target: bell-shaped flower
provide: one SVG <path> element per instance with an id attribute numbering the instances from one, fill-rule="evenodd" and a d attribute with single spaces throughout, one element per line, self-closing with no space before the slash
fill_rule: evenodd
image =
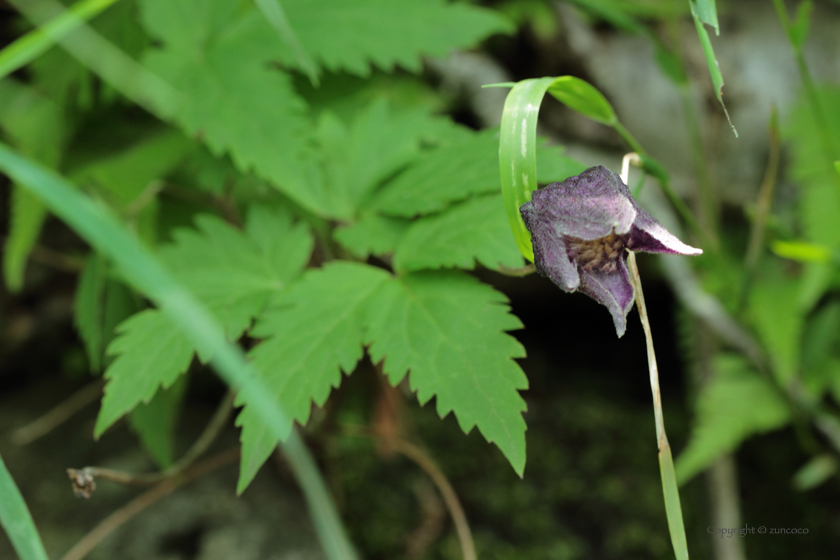
<path id="1" fill-rule="evenodd" d="M 686 245 L 669 232 L 639 205 L 618 175 L 600 165 L 559 183 L 554 183 L 533 193 L 531 201 L 521 205 L 520 212 L 532 237 L 536 270 L 567 292 L 581 291 L 607 307 L 611 314 L 619 337 L 625 333 L 626 317 L 634 302 L 634 288 L 627 262 L 628 254 L 625 250 L 688 255 L 699 255 L 703 251 Z"/>

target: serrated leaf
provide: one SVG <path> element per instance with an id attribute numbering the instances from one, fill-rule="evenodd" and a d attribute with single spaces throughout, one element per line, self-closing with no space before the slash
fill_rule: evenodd
<path id="1" fill-rule="evenodd" d="M 518 391 L 528 388 L 527 378 L 513 359 L 526 356 L 523 347 L 504 331 L 522 328 L 519 320 L 508 311 L 505 296 L 473 278 L 459 272 L 428 272 L 409 274 L 381 286 L 371 301 L 369 316 L 370 326 L 366 337 L 373 362 L 384 360 L 384 369 L 393 385 L 397 385 L 410 369 L 409 382 L 422 405 L 435 395 L 438 414 L 442 417 L 453 411 L 465 433 L 477 426 L 486 439 L 499 447 L 519 475 L 523 473 L 525 462 L 525 423 L 521 415 L 526 406 Z"/>
<path id="2" fill-rule="evenodd" d="M 501 265 L 510 268 L 523 266 L 523 259 L 510 232 L 501 193 L 484 196 L 474 197 L 450 207 L 441 213 L 421 218 L 413 222 L 399 243 L 394 256 L 394 267 L 399 270 L 419 270 L 427 268 L 438 268 L 455 267 L 467 269 L 473 269 L 477 262 L 488 268 L 496 270 Z"/>
<path id="3" fill-rule="evenodd" d="M 247 7 L 237 0 L 186 0 L 175 3 L 164 0 L 143 0 L 141 4 L 143 20 L 148 31 L 163 43 L 163 48 L 146 52 L 145 61 L 150 68 L 182 93 L 187 100 L 179 105 L 176 121 L 191 135 L 200 136 L 216 155 L 227 152 L 242 171 L 254 170 L 288 195 L 311 209 L 311 200 L 306 197 L 314 163 L 306 138 L 311 127 L 306 116 L 306 105 L 295 92 L 289 76 L 271 66 L 279 48 L 284 47 L 276 33 L 252 6 Z M 258 32 L 253 33 L 242 27 L 241 22 L 250 15 L 257 18 Z"/>
<path id="4" fill-rule="evenodd" d="M 698 397 L 695 424 L 689 444 L 676 461 L 677 477 L 682 485 L 710 465 L 720 456 L 733 451 L 746 439 L 752 435 L 778 429 L 787 424 L 790 418 L 790 411 L 785 401 L 771 385 L 754 372 L 745 360 L 734 355 L 721 355 L 714 361 L 714 375 L 702 389 Z"/>
<path id="5" fill-rule="evenodd" d="M 299 282 L 277 300 L 279 307 L 264 313 L 254 330 L 254 335 L 267 338 L 250 352 L 254 366 L 271 390 L 291 421 L 307 422 L 312 402 L 322 406 L 332 389 L 340 384 L 342 372 L 349 374 L 362 356 L 363 331 L 368 299 L 389 280 L 389 274 L 383 270 L 365 265 L 340 261 L 307 272 Z M 238 399 L 237 404 L 246 404 L 235 423 L 242 428 L 242 454 L 238 492 L 243 491 L 277 444 L 276 438 L 247 402 Z"/>
<path id="6" fill-rule="evenodd" d="M 344 219 L 353 218 L 358 212 L 365 198 L 383 181 L 416 157 L 420 148 L 420 139 L 435 128 L 437 121 L 424 109 L 392 109 L 384 100 L 378 99 L 370 103 L 354 116 L 348 127 L 329 110 L 321 114 L 315 136 L 321 149 L 324 170 L 322 187 L 317 205 L 324 215 Z"/>
<path id="7" fill-rule="evenodd" d="M 835 249 L 840 248 L 840 230 L 837 226 L 837 216 L 840 211 L 840 188 L 838 188 L 838 176 L 833 165 L 833 159 L 829 161 L 824 150 L 818 125 L 815 121 L 807 97 L 803 95 L 793 109 L 783 129 L 784 136 L 790 143 L 792 156 L 791 167 L 791 177 L 802 185 L 800 197 L 800 216 L 808 240 Z M 833 145 L 840 146 L 840 89 L 833 87 L 823 87 L 818 90 L 818 97 L 825 121 L 822 125 L 832 137 Z"/>
<path id="8" fill-rule="evenodd" d="M 263 308 L 272 294 L 282 290 L 303 270 L 311 253 L 313 241 L 305 225 L 293 223 L 290 215 L 286 210 L 254 206 L 249 213 L 244 234 L 217 216 L 203 215 L 196 218 L 197 230 L 187 229 L 176 230 L 173 236 L 175 242 L 161 250 L 161 255 L 179 279 L 207 304 L 225 327 L 227 336 L 234 341 L 240 337 L 251 321 Z"/>
<path id="9" fill-rule="evenodd" d="M 371 64 L 386 71 L 398 65 L 417 73 L 422 69 L 422 56 L 442 57 L 456 49 L 472 46 L 490 34 L 513 31 L 513 25 L 496 12 L 465 3 L 450 3 L 443 0 L 358 0 L 351 2 L 331 0 L 283 0 L 289 21 L 305 51 L 313 56 L 320 65 L 331 71 L 342 70 L 365 76 L 369 75 Z M 283 44 L 283 59 L 287 64 L 298 65 L 294 50 Z"/>
<path id="10" fill-rule="evenodd" d="M 165 469 L 173 464 L 173 436 L 187 387 L 187 376 L 179 376 L 173 385 L 166 389 L 158 390 L 148 403 L 141 403 L 131 411 L 128 418 L 133 431 L 138 434 L 143 445 L 161 469 Z"/>
<path id="11" fill-rule="evenodd" d="M 334 232 L 334 236 L 339 243 L 346 248 L 355 256 L 362 259 L 366 258 L 370 255 L 382 255 L 394 252 L 412 222 L 406 219 L 380 215 L 375 213 L 366 213 L 357 222 L 351 225 L 337 228 Z"/>
<path id="12" fill-rule="evenodd" d="M 498 140 L 496 131 L 486 131 L 481 133 L 468 135 L 461 140 L 449 143 L 442 147 L 425 153 L 410 167 L 385 186 L 375 197 L 372 204 L 376 210 L 389 215 L 407 217 L 439 211 L 452 202 L 464 199 L 471 195 L 498 191 L 500 187 L 498 168 Z"/>
<path id="13" fill-rule="evenodd" d="M 232 340 L 238 339 L 257 314 L 261 312 L 272 295 L 279 292 L 299 274 L 308 261 L 313 241 L 303 224 L 294 225 L 288 211 L 257 206 L 251 209 L 246 222 L 245 232 L 239 231 L 215 216 L 201 216 L 197 219 L 199 231 L 182 229 L 174 234 L 175 243 L 161 250 L 161 256 L 170 266 L 176 277 L 207 305 L 224 326 L 227 336 Z M 140 402 L 150 400 L 159 386 L 168 387 L 187 368 L 195 351 L 205 362 L 213 356 L 210 348 L 194 348 L 158 310 L 147 310 L 133 316 L 117 328 L 122 335 L 109 346 L 107 353 L 118 356 L 106 371 L 105 377 L 109 380 L 96 428 L 97 435 Z M 155 351 L 155 346 L 165 346 L 166 352 Z"/>
<path id="14" fill-rule="evenodd" d="M 194 353 L 193 346 L 175 325 L 159 310 L 146 310 L 136 314 L 118 326 L 118 335 L 108 348 L 108 353 L 117 356 L 104 375 L 108 381 L 93 433 L 97 438 L 118 419 L 141 402 L 149 402 L 161 386 L 165 388 L 172 386 L 180 375 L 188 369 Z"/>

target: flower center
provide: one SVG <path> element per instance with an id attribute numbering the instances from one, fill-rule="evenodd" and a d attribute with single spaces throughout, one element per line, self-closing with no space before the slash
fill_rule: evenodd
<path id="1" fill-rule="evenodd" d="M 595 240 L 585 240 L 567 236 L 565 240 L 568 247 L 568 254 L 571 261 L 575 262 L 587 272 L 599 271 L 603 273 L 611 273 L 617 270 L 617 261 L 621 256 L 626 245 L 624 239 L 613 232 L 609 235 Z"/>

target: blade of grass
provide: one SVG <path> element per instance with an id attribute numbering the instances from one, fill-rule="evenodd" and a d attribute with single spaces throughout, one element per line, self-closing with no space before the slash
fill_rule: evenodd
<path id="1" fill-rule="evenodd" d="M 30 32 L 11 43 L 0 51 L 0 79 L 1 79 L 29 63 L 55 44 L 56 39 L 64 36 L 75 28 L 82 22 L 92 18 L 120 0 L 81 0 L 66 11 L 42 26 Z"/>
<path id="2" fill-rule="evenodd" d="M 24 500 L 0 456 L 0 522 L 5 530 L 14 548 L 21 560 L 49 560 L 37 530 Z"/>
<path id="3" fill-rule="evenodd" d="M 298 38 L 287 17 L 280 0 L 253 0 L 269 23 L 277 30 L 279 35 L 290 47 L 294 52 L 302 68 L 309 78 L 313 86 L 318 87 L 319 83 L 318 73 L 318 69 L 314 62 L 303 47 Z"/>
<path id="4" fill-rule="evenodd" d="M 56 174 L 18 155 L 6 145 L 0 143 L 0 168 L 17 183 L 37 195 L 53 213 L 63 220 L 100 252 L 111 259 L 128 282 L 157 304 L 198 348 L 213 348 L 214 354 L 211 364 L 232 388 L 241 392 L 279 438 L 286 424 L 285 415 L 263 381 L 248 364 L 241 349 L 227 340 L 221 327 L 204 305 L 174 279 L 158 259 L 124 228 L 112 212 L 103 205 L 99 205 Z M 309 503 L 319 536 L 330 559 L 356 559 L 355 554 L 345 534 L 334 506 L 328 498 Z M 314 468 L 314 463 L 305 446 L 293 442 L 283 449 L 295 472 L 306 472 Z M 297 479 L 302 486 L 312 485 L 316 479 L 323 485 L 319 472 L 315 471 Z M 305 487 L 304 494 L 323 495 L 320 490 Z"/>
<path id="5" fill-rule="evenodd" d="M 691 11 L 710 74 L 716 96 L 737 139 L 738 133 L 731 120 L 722 97 L 724 82 L 711 42 L 709 35 L 704 25 L 704 21 L 698 11 L 696 3 L 692 0 L 689 0 Z"/>
<path id="6" fill-rule="evenodd" d="M 54 0 L 9 0 L 9 2 L 53 41 L 59 44 L 82 63 L 89 68 L 122 94 L 158 117 L 167 118 L 174 114 L 181 95 L 167 83 L 141 65 L 94 30 L 75 14 Z M 70 29 L 61 31 L 49 27 L 49 22 L 63 17 Z"/>

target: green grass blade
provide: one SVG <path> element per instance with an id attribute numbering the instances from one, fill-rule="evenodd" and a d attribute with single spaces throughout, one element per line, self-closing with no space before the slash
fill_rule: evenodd
<path id="1" fill-rule="evenodd" d="M 319 86 L 318 69 L 313 61 L 300 42 L 290 23 L 282 6 L 281 0 L 254 0 L 257 6 L 263 14 L 267 21 L 275 28 L 282 39 L 288 44 L 295 54 L 299 63 L 315 87 Z"/>
<path id="2" fill-rule="evenodd" d="M 0 80 L 29 63 L 54 45 L 56 39 L 62 37 L 75 28 L 82 22 L 92 18 L 120 0 L 81 0 L 66 11 L 41 27 L 34 30 L 14 41 L 0 52 Z"/>
<path id="3" fill-rule="evenodd" d="M 174 279 L 157 258 L 126 230 L 114 215 L 105 206 L 97 204 L 59 176 L 18 155 L 6 145 L 0 143 L 0 168 L 18 184 L 36 194 L 52 212 L 63 220 L 102 254 L 110 258 L 126 280 L 156 303 L 198 348 L 210 348 L 214 350 L 213 366 L 231 387 L 240 391 L 279 437 L 286 422 L 284 413 L 272 398 L 264 382 L 256 375 L 239 347 L 227 341 L 222 328 L 204 305 Z M 322 542 L 334 560 L 355 558 L 331 501 L 325 499 L 309 503 Z M 295 472 L 303 472 L 313 468 L 314 463 L 304 445 L 292 445 L 285 453 Z M 309 476 L 298 479 L 302 485 L 310 485 L 321 476 L 316 472 L 310 472 Z M 340 550 L 330 544 L 330 539 L 344 541 Z M 304 488 L 305 495 L 318 491 Z"/>
<path id="4" fill-rule="evenodd" d="M 525 258 L 533 262 L 534 258 L 530 234 L 523 221 L 518 207 L 530 200 L 531 194 L 537 187 L 536 170 L 536 127 L 540 105 L 547 90 L 555 79 L 547 78 L 525 80 L 515 84 L 507 96 L 501 121 L 499 154 L 502 191 L 506 212 L 518 247 Z"/>
<path id="5" fill-rule="evenodd" d="M 54 0 L 39 0 L 35 2 L 28 0 L 9 0 L 26 18 L 36 25 L 53 41 L 59 44 L 73 56 L 126 97 L 157 116 L 164 119 L 172 116 L 181 100 L 180 94 L 167 83 L 140 64 L 99 34 L 74 13 Z M 59 32 L 49 26 L 50 21 L 55 21 L 59 18 L 65 18 L 73 33 Z"/>
<path id="6" fill-rule="evenodd" d="M 724 85 L 723 77 L 718 64 L 711 42 L 709 35 L 694 2 L 690 0 L 691 11 L 710 74 L 716 96 L 736 137 L 738 136 L 737 130 L 732 123 L 722 97 L 723 94 L 722 89 Z"/>
<path id="7" fill-rule="evenodd" d="M 21 560 L 49 560 L 26 504 L 3 461 L 0 456 L 0 522 L 5 530 L 14 548 Z"/>
<path id="8" fill-rule="evenodd" d="M 667 519 L 672 543 L 677 560 L 688 560 L 689 556 L 678 488 L 670 446 L 666 444 L 661 450 L 659 454 L 660 469 L 664 495 Z"/>
<path id="9" fill-rule="evenodd" d="M 689 0 L 692 10 L 696 11 L 699 18 L 702 22 L 709 25 L 715 29 L 717 35 L 719 35 L 719 26 L 715 0 Z"/>

